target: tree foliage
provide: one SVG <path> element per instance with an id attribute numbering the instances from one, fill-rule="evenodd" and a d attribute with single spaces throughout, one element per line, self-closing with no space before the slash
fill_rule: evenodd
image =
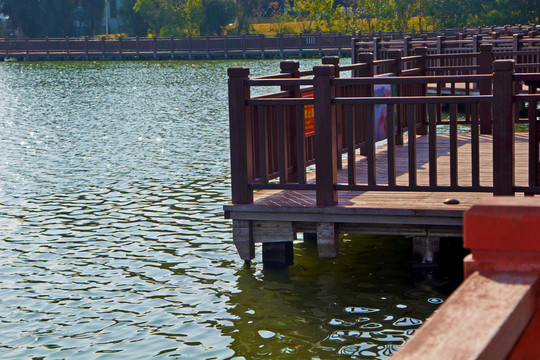
<path id="1" fill-rule="evenodd" d="M 246 34 L 252 32 L 252 24 L 269 17 L 279 24 L 278 31 L 287 32 L 319 32 L 328 31 L 355 32 L 359 30 L 375 31 L 380 30 L 400 30 L 439 28 L 457 28 L 495 25 L 540 23 L 540 0 L 321 0 L 124 0 L 119 12 L 130 35 L 145 35 L 149 32 L 158 36 L 183 35 L 208 35 L 228 33 Z M 10 33 L 31 37 L 55 37 L 96 34 L 104 16 L 106 0 L 0 0 L 0 12 L 9 17 Z"/>
<path id="2" fill-rule="evenodd" d="M 72 16 L 74 5 L 72 1 L 58 0 L 50 0 L 46 1 L 34 0 L 3 0 L 1 6 L 1 12 L 9 16 L 10 24 L 13 29 L 20 29 L 27 37 L 63 36 L 67 36 L 73 34 L 73 20 Z"/>
<path id="3" fill-rule="evenodd" d="M 221 34 L 224 28 L 229 22 L 233 22 L 236 11 L 234 4 L 227 0 L 137 0 L 133 8 L 138 13 L 144 17 L 150 26 L 153 33 L 163 36 L 166 35 L 187 35 L 210 34 Z"/>

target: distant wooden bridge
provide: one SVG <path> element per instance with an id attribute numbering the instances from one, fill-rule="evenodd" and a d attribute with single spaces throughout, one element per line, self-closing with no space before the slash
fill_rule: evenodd
<path id="1" fill-rule="evenodd" d="M 373 60 L 373 53 L 353 53 L 354 64 L 342 66 L 336 57 L 323 58 L 323 64 L 300 73 L 298 61 L 283 61 L 279 74 L 250 78 L 248 68 L 229 68 L 229 98 L 232 178 L 232 203 L 224 206 L 225 216 L 233 220 L 233 238 L 242 259 L 249 261 L 254 258 L 254 243 L 263 243 L 263 262 L 292 263 L 292 243 L 298 233 L 317 238 L 320 257 L 338 256 L 339 233 L 364 233 L 414 236 L 419 260 L 427 263 L 438 260 L 438 238 L 461 236 L 464 212 L 480 199 L 497 195 L 532 195 L 540 193 L 540 167 L 539 163 L 540 129 L 536 88 L 540 86 L 540 50 L 495 52 L 493 44 L 481 43 L 477 52 L 446 54 L 429 54 L 426 47 L 415 48 L 414 55 L 402 56 L 404 50 L 390 49 L 383 60 Z M 251 89 L 261 86 L 277 88 L 276 92 L 251 97 Z M 392 96 L 375 96 L 376 86 L 394 88 Z M 383 117 L 387 133 L 383 143 L 377 142 Z M 307 131 L 313 121 L 314 131 Z"/>
<path id="2" fill-rule="evenodd" d="M 239 58 L 287 58 L 318 57 L 334 55 L 347 56 L 361 52 L 373 52 L 375 59 L 384 59 L 387 51 L 393 49 L 402 49 L 405 56 L 410 55 L 415 47 L 428 47 L 428 53 L 447 53 L 457 48 L 459 52 L 477 51 L 481 41 L 489 41 L 494 44 L 495 51 L 514 50 L 524 49 L 536 45 L 538 38 L 536 26 L 507 26 L 503 27 L 488 27 L 469 29 L 450 29 L 405 33 L 401 31 L 362 33 L 347 34 L 343 33 L 330 33 L 259 35 L 192 36 L 184 37 L 134 37 L 102 38 L 78 37 L 33 39 L 27 38 L 0 38 L 0 60 L 14 61 L 27 60 L 101 60 L 124 59 L 216 59 Z M 515 33 L 521 37 L 516 46 L 511 35 Z"/>

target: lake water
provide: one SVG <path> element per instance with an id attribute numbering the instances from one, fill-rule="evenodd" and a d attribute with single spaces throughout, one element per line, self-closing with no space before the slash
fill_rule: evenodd
<path id="1" fill-rule="evenodd" d="M 342 239 L 342 257 L 330 260 L 318 259 L 315 245 L 301 242 L 295 243 L 295 265 L 283 271 L 262 268 L 260 248 L 253 266 L 245 269 L 234 248 L 230 221 L 223 218 L 222 205 L 230 200 L 226 71 L 229 66 L 246 65 L 257 75 L 278 72 L 279 60 L 248 61 L 4 63 L 0 67 L 0 359 L 385 359 L 436 309 L 454 287 L 453 278 L 422 276 L 411 272 L 411 244 L 409 238 L 349 237 Z M 315 60 L 304 60 L 303 68 L 316 64 Z"/>

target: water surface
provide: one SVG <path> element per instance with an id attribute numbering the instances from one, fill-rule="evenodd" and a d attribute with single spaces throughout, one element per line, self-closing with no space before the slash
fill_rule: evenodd
<path id="1" fill-rule="evenodd" d="M 410 265 L 410 241 L 403 238 L 347 238 L 342 240 L 343 257 L 331 260 L 317 259 L 315 245 L 301 242 L 295 244 L 295 265 L 284 272 L 262 268 L 259 252 L 252 269 L 244 268 L 232 243 L 231 223 L 223 218 L 222 205 L 230 200 L 226 68 L 235 65 L 251 66 L 253 75 L 278 72 L 277 60 L 253 60 L 249 61 L 0 63 L 0 358 L 5 359 L 311 359 L 386 358 L 434 311 L 451 289 L 447 280 L 416 280 Z M 316 60 L 304 60 L 304 69 Z"/>

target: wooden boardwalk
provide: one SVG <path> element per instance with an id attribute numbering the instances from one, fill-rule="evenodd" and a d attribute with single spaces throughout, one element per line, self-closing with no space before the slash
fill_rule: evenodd
<path id="1" fill-rule="evenodd" d="M 447 75 L 448 66 L 440 66 L 447 55 L 429 55 L 426 48 L 417 48 L 414 56 L 403 57 L 399 50 L 389 52 L 390 59 L 373 60 L 373 54 L 358 54 L 358 63 L 347 66 L 339 65 L 338 59 L 326 58 L 310 72 L 299 72 L 297 62 L 282 62 L 280 74 L 249 79 L 249 68 L 229 68 L 229 111 L 231 146 L 232 203 L 224 206 L 225 216 L 233 220 L 233 238 L 242 259 L 248 261 L 254 258 L 254 243 L 263 242 L 263 262 L 271 262 L 275 252 L 277 262 L 292 263 L 292 243 L 298 233 L 316 238 L 320 257 L 333 257 L 339 254 L 339 234 L 376 234 L 413 236 L 426 262 L 437 258 L 439 237 L 462 237 L 464 212 L 481 199 L 498 195 L 540 195 L 540 125 L 538 113 L 540 73 L 535 73 L 536 65 L 519 60 L 493 60 L 492 45 L 483 43 L 478 54 L 453 54 L 464 66 L 449 66 L 466 72 L 458 75 Z M 250 90 L 258 86 L 279 86 L 279 91 L 259 96 L 250 96 Z M 376 96 L 375 87 L 395 87 L 397 96 Z M 382 128 L 388 144 L 374 143 Z M 515 127 L 518 122 L 527 133 L 516 133 Z M 436 86 L 436 96 L 428 94 L 429 86 Z M 474 60 L 478 65 L 465 65 L 465 59 Z M 351 77 L 341 77 L 342 72 L 351 71 Z M 457 96 L 457 88 L 465 91 Z"/>
<path id="2" fill-rule="evenodd" d="M 462 236 L 462 219 L 464 212 L 481 199 L 494 196 L 488 192 L 373 191 L 340 191 L 337 205 L 333 207 L 316 207 L 315 191 L 279 190 L 262 190 L 254 193 L 254 203 L 250 205 L 225 205 L 226 216 L 234 220 L 287 221 L 295 222 L 293 231 L 316 232 L 316 223 L 324 222 L 339 223 L 339 233 L 359 233 L 422 236 Z M 470 134 L 461 132 L 458 136 L 458 184 L 463 185 L 471 185 L 471 157 Z M 528 180 L 528 133 L 516 133 L 515 139 L 516 171 L 516 185 L 526 185 Z M 492 186 L 493 162 L 492 150 L 493 146 L 492 135 L 480 135 L 480 180 L 482 186 Z M 437 165 L 438 183 L 443 186 L 450 185 L 449 134 L 437 134 L 438 157 Z M 417 155 L 417 173 L 418 185 L 429 185 L 429 164 L 428 135 L 416 137 Z M 408 142 L 405 136 L 405 145 L 396 147 L 397 185 L 408 185 Z M 377 184 L 387 184 L 386 145 L 377 147 Z M 356 168 L 358 184 L 367 184 L 367 162 L 365 156 L 357 155 Z M 348 170 L 345 160 L 342 169 L 338 170 L 338 183 L 346 183 Z M 444 203 L 447 198 L 459 199 L 459 204 L 448 205 Z M 315 171 L 308 173 L 308 183 L 314 183 Z"/>

